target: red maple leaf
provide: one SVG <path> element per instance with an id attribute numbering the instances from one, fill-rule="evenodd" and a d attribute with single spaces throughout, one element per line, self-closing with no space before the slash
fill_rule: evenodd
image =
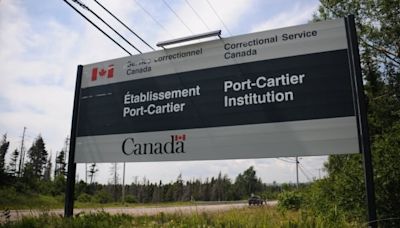
<path id="1" fill-rule="evenodd" d="M 103 77 L 103 75 L 104 77 L 107 71 L 103 69 L 99 72 L 99 75 Z"/>
<path id="2" fill-rule="evenodd" d="M 186 139 L 186 135 L 184 134 L 180 135 L 175 135 L 175 140 L 178 141 L 185 141 Z"/>

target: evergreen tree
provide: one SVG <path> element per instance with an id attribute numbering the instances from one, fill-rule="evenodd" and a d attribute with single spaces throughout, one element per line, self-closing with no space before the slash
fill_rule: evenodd
<path id="1" fill-rule="evenodd" d="M 46 165 L 47 161 L 47 156 L 48 154 L 45 147 L 45 144 L 42 137 L 39 135 L 33 143 L 31 147 L 28 151 L 29 162 L 28 163 L 31 169 L 27 169 L 32 172 L 32 176 L 36 178 L 41 178 L 43 174 L 45 165 Z"/>
<path id="2" fill-rule="evenodd" d="M 261 181 L 257 178 L 256 173 L 253 166 L 251 166 L 241 174 L 239 174 L 235 181 L 235 198 L 238 199 L 246 198 L 252 194 L 258 193 L 262 191 L 262 185 Z"/>
<path id="3" fill-rule="evenodd" d="M 110 170 L 111 178 L 111 183 L 113 186 L 113 194 L 114 201 L 117 201 L 117 194 L 118 196 L 117 186 L 119 181 L 118 168 L 119 170 L 118 163 L 113 163 Z"/>
<path id="4" fill-rule="evenodd" d="M 50 181 L 51 179 L 51 171 L 52 167 L 51 156 L 49 156 L 49 160 L 48 158 L 46 165 L 44 169 L 43 179 L 46 181 Z"/>
<path id="5" fill-rule="evenodd" d="M 180 201 L 182 200 L 183 192 L 183 185 L 182 174 L 179 174 L 176 181 L 173 185 L 173 201 Z"/>
<path id="6" fill-rule="evenodd" d="M 66 169 L 65 154 L 64 150 L 61 150 L 57 156 L 56 158 L 55 167 L 55 176 L 61 176 L 59 175 L 66 176 Z"/>
<path id="7" fill-rule="evenodd" d="M 94 181 L 95 179 L 95 175 L 97 171 L 98 173 L 98 169 L 96 167 L 96 163 L 92 163 L 90 167 L 89 172 L 90 183 L 91 185 Z"/>
<path id="8" fill-rule="evenodd" d="M 7 134 L 4 134 L 2 139 L 0 143 L 0 175 L 2 175 L 6 173 L 5 166 L 5 157 L 9 147 L 10 142 L 8 141 L 7 140 Z"/>
<path id="9" fill-rule="evenodd" d="M 227 192 L 228 189 L 225 187 L 228 187 L 224 185 L 224 180 L 225 176 L 223 179 L 221 172 L 220 172 L 216 180 L 213 184 L 211 192 L 211 200 L 216 201 L 218 201 L 225 200 Z"/>
<path id="10" fill-rule="evenodd" d="M 153 192 L 152 197 L 152 202 L 155 203 L 162 202 L 161 194 L 162 190 L 162 185 L 156 185 Z"/>
<path id="11" fill-rule="evenodd" d="M 19 151 L 16 149 L 15 149 L 11 156 L 11 157 L 9 165 L 9 170 L 10 174 L 14 176 L 18 176 L 18 163 Z"/>

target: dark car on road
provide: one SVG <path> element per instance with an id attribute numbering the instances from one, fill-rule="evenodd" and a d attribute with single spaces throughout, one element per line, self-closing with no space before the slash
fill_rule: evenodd
<path id="1" fill-rule="evenodd" d="M 248 200 L 248 202 L 249 206 L 254 205 L 262 205 L 264 204 L 264 200 L 261 197 L 257 196 L 251 196 Z"/>

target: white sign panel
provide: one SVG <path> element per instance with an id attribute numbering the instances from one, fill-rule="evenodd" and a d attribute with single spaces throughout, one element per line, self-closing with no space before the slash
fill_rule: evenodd
<path id="1" fill-rule="evenodd" d="M 336 154 L 358 152 L 358 137 L 348 57 L 346 32 L 344 20 L 334 20 L 232 37 L 176 48 L 168 49 L 87 65 L 83 69 L 80 93 L 75 162 L 137 162 L 258 158 Z"/>

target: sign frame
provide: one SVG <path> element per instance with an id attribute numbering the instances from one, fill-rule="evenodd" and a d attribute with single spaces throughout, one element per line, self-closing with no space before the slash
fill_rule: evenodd
<path id="1" fill-rule="evenodd" d="M 365 184 L 367 195 L 368 217 L 369 223 L 372 227 L 376 227 L 376 211 L 373 172 L 369 134 L 366 108 L 361 70 L 357 37 L 354 19 L 354 15 L 350 15 L 344 18 L 348 48 L 347 47 L 348 54 L 353 97 L 355 114 L 357 121 L 357 129 L 359 149 L 363 157 Z M 79 64 L 77 71 L 74 100 L 69 150 L 68 167 L 66 190 L 64 214 L 65 217 L 73 217 L 74 201 L 74 193 L 76 169 L 75 154 L 75 150 L 77 134 L 77 127 L 80 102 L 80 97 L 82 78 L 83 66 Z"/>

